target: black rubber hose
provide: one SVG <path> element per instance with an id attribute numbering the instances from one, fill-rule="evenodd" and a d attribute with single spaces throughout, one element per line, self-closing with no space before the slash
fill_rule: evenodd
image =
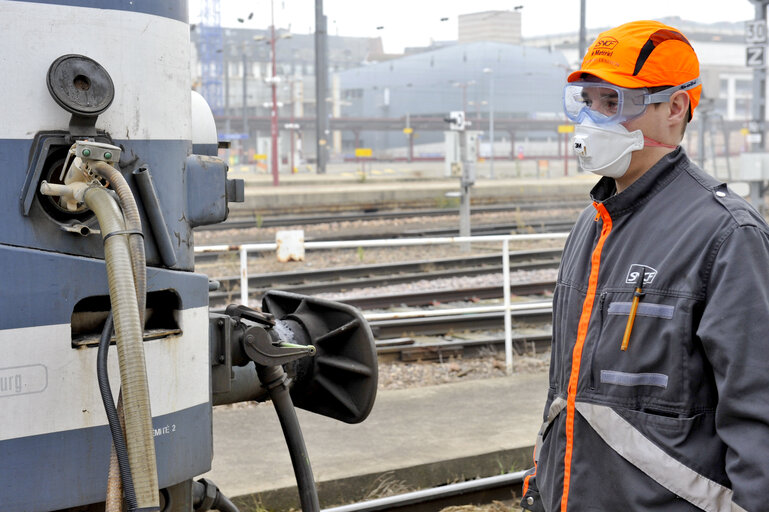
<path id="1" fill-rule="evenodd" d="M 192 488 L 193 508 L 194 512 L 205 512 L 209 510 L 216 510 L 220 512 L 240 512 L 238 508 L 227 498 L 211 480 L 203 478 L 197 481 L 192 481 Z M 208 498 L 209 494 L 213 489 L 214 499 Z"/>
<path id="2" fill-rule="evenodd" d="M 220 512 L 239 512 L 239 509 L 223 494 L 217 490 L 217 494 L 212 506 L 212 509 L 217 510 Z"/>
<path id="3" fill-rule="evenodd" d="M 302 512 L 319 512 L 320 508 L 312 470 L 301 430 L 286 382 L 286 374 L 281 366 L 263 367 L 257 364 L 257 371 L 260 381 L 268 390 L 273 403 L 282 428 L 289 452 L 297 484 Z"/>
<path id="4" fill-rule="evenodd" d="M 99 387 L 117 457 L 125 498 L 130 511 L 138 506 L 133 483 L 126 444 L 111 389 L 108 376 L 108 352 L 113 329 L 112 313 L 109 312 L 102 331 L 97 353 L 97 374 Z"/>

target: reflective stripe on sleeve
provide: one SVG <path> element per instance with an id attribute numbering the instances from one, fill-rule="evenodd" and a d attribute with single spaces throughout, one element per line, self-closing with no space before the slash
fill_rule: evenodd
<path id="1" fill-rule="evenodd" d="M 525 497 L 528 488 L 531 476 L 536 476 L 536 470 L 543 441 L 544 433 L 548 427 L 566 406 L 568 402 L 561 396 L 557 397 L 551 402 L 546 420 L 542 424 L 537 436 L 533 455 L 534 467 L 534 473 L 526 476 L 524 480 L 522 493 Z"/>
<path id="2" fill-rule="evenodd" d="M 636 429 L 610 407 L 580 402 L 575 404 L 577 410 L 604 441 L 621 456 L 655 481 L 673 493 L 708 512 L 748 512 L 732 502 L 732 490 L 705 477 L 670 456 Z"/>
<path id="3" fill-rule="evenodd" d="M 539 463 L 539 457 L 541 448 L 543 441 L 544 434 L 548 427 L 567 405 L 567 401 L 563 398 L 559 396 L 554 399 L 549 408 L 547 418 L 543 423 L 538 433 L 536 442 L 534 458 L 535 463 Z"/>

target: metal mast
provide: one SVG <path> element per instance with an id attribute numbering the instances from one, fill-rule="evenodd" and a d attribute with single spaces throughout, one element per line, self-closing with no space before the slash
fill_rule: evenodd
<path id="1" fill-rule="evenodd" d="M 315 86 L 316 106 L 316 134 L 317 174 L 326 174 L 326 160 L 328 139 L 328 118 L 326 101 L 328 82 L 327 18 L 323 13 L 323 0 L 315 0 L 315 70 L 316 82 Z"/>

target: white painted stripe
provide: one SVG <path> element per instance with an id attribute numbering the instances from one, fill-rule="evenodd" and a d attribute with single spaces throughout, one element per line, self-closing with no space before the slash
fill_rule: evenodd
<path id="1" fill-rule="evenodd" d="M 98 426 L 107 424 L 99 391 L 96 372 L 97 349 L 93 347 L 77 349 L 71 348 L 70 324 L 0 330 L 0 351 L 3 355 L 0 371 L 0 379 L 6 379 L 5 391 L 0 394 L 0 440 Z M 208 307 L 202 307 L 180 311 L 182 335 L 144 342 L 152 415 L 159 416 L 209 402 L 209 382 Z M 109 353 L 109 373 L 113 393 L 117 397 L 120 380 L 116 349 L 113 344 Z"/>
<path id="2" fill-rule="evenodd" d="M 116 88 L 115 98 L 111 106 L 97 121 L 97 128 L 106 130 L 116 139 L 157 140 L 190 140 L 190 100 L 191 78 L 189 67 L 189 29 L 187 24 L 163 17 L 135 12 L 0 0 L 0 30 L 3 40 L 0 50 L 0 66 L 4 71 L 3 106 L 0 127 L 0 139 L 31 139 L 39 130 L 66 130 L 71 116 L 55 103 L 48 91 L 46 81 L 48 68 L 55 59 L 66 54 L 82 54 L 94 59 L 108 71 Z"/>
<path id="3" fill-rule="evenodd" d="M 666 453 L 618 414 L 611 407 L 582 402 L 576 402 L 576 409 L 607 444 L 620 455 L 662 486 L 684 499 L 708 512 L 747 512 L 732 502 L 732 490 L 709 479 L 686 466 Z"/>

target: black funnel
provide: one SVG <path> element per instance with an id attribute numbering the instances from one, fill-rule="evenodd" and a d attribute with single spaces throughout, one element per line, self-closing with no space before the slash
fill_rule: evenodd
<path id="1" fill-rule="evenodd" d="M 317 352 L 314 357 L 306 357 L 292 363 L 288 370 L 296 378 L 291 390 L 291 398 L 297 407 L 348 423 L 357 423 L 363 421 L 371 411 L 376 396 L 378 371 L 375 343 L 370 327 L 358 309 L 347 304 L 285 292 L 272 290 L 263 295 L 262 310 L 273 315 L 278 325 L 282 323 L 289 328 L 281 331 L 296 333 L 296 338 L 288 341 L 315 345 Z"/>

